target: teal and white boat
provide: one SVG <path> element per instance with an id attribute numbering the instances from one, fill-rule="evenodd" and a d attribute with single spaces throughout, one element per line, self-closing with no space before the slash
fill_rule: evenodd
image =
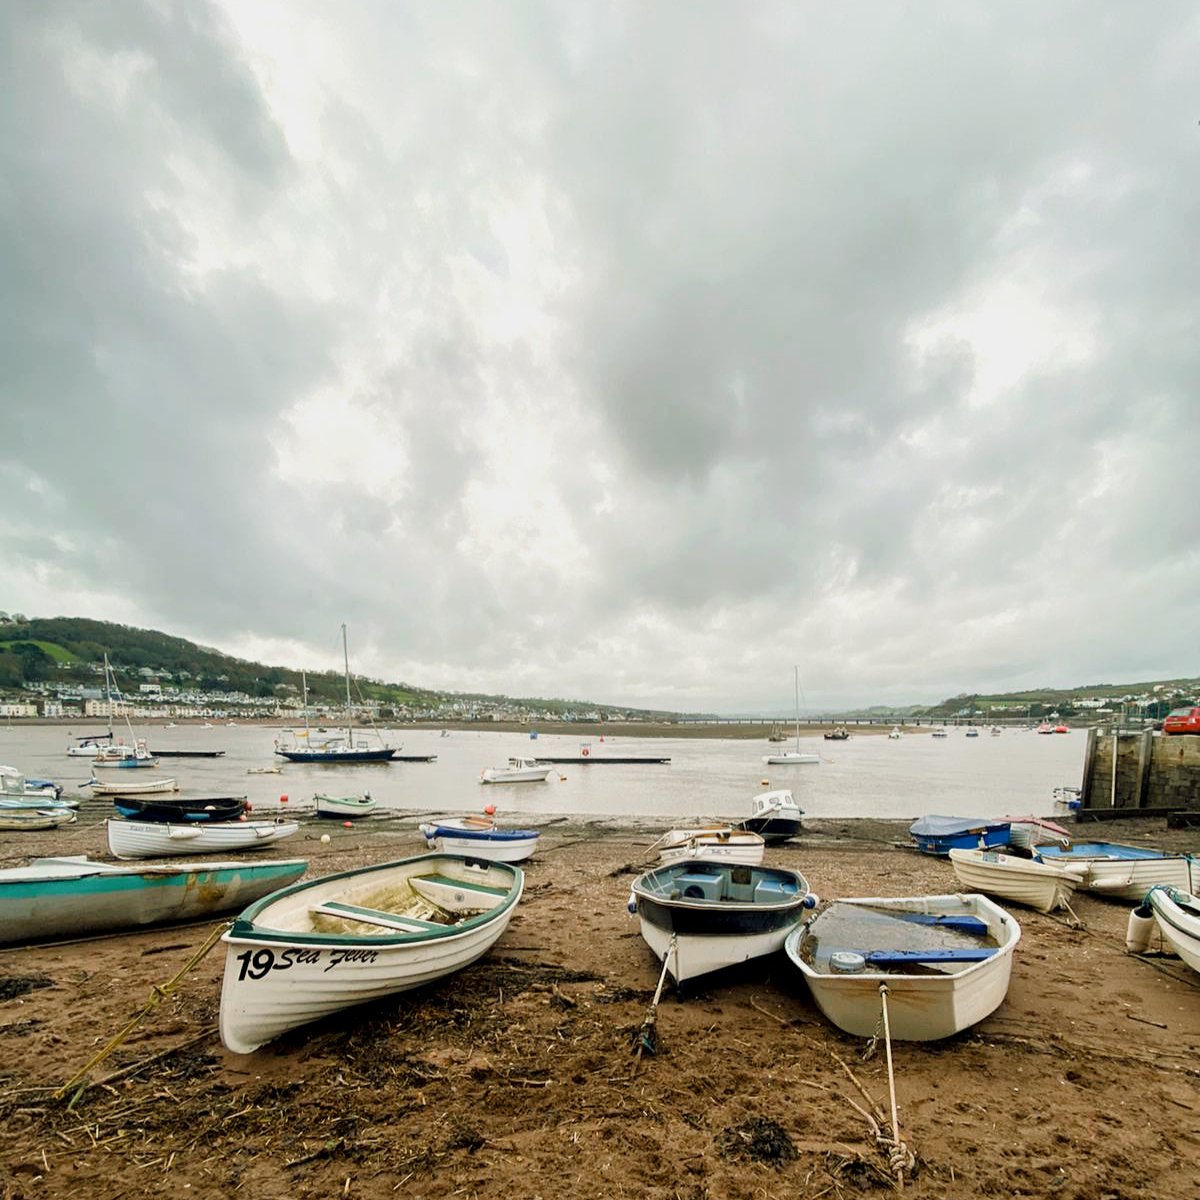
<path id="1" fill-rule="evenodd" d="M 295 859 L 254 862 L 211 862 L 120 866 L 91 861 L 81 856 L 35 859 L 29 866 L 0 870 L 0 943 L 18 943 L 134 928 L 165 922 L 203 918 L 241 907 L 299 879 L 308 866 L 306 860 Z"/>

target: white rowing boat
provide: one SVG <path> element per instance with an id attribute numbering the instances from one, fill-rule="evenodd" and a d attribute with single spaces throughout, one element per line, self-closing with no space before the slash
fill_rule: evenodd
<path id="1" fill-rule="evenodd" d="M 108 847 L 116 858 L 128 859 L 229 852 L 263 847 L 294 835 L 299 831 L 299 823 L 278 821 L 177 822 L 110 819 L 106 822 Z"/>
<path id="2" fill-rule="evenodd" d="M 347 1008 L 417 987 L 462 969 L 486 953 L 504 932 L 522 894 L 524 877 L 519 867 L 496 863 L 484 865 L 459 856 L 432 854 L 334 875 L 286 888 L 247 908 L 223 937 L 227 950 L 220 1006 L 220 1035 L 226 1047 L 236 1053 L 249 1053 L 285 1032 Z"/>
<path id="3" fill-rule="evenodd" d="M 717 860 L 757 867 L 764 859 L 765 839 L 757 833 L 720 826 L 702 828 L 669 830 L 650 846 L 651 851 L 657 849 L 660 863 L 664 865 L 687 859 Z"/>
<path id="4" fill-rule="evenodd" d="M 886 898 L 860 898 L 834 901 L 813 920 L 790 933 L 784 950 L 805 978 L 818 1008 L 835 1025 L 854 1036 L 871 1037 L 882 1034 L 882 989 L 885 985 L 891 1038 L 924 1042 L 948 1037 L 988 1017 L 1005 999 L 1011 974 L 1013 952 L 1020 939 L 1020 926 L 1005 910 L 983 895 L 966 894 Z"/>
<path id="5" fill-rule="evenodd" d="M 965 891 L 978 892 L 1023 904 L 1047 914 L 1057 908 L 1068 908 L 1074 891 L 1085 879 L 1084 869 L 1007 855 L 995 850 L 972 850 L 957 848 L 949 850 L 949 857 L 956 876 Z"/>

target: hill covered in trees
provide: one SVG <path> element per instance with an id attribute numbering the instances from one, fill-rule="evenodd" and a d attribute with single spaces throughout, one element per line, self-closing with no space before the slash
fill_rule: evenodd
<path id="1" fill-rule="evenodd" d="M 19 689 L 27 683 L 71 681 L 94 687 L 107 653 L 117 684 L 125 692 L 135 693 L 149 671 L 164 681 L 210 694 L 242 693 L 259 699 L 301 692 L 301 671 L 245 661 L 161 632 L 83 618 L 35 618 L 0 613 L 0 689 Z M 465 704 L 504 704 L 510 697 L 440 691 L 354 676 L 354 699 L 377 700 L 380 704 L 434 709 L 456 700 Z M 337 704 L 345 699 L 345 680 L 341 671 L 305 672 L 308 696 L 313 703 Z M 616 707 L 578 700 L 532 698 L 519 701 L 524 706 L 552 714 L 573 714 L 585 711 L 614 712 Z M 620 708 L 621 713 L 662 719 L 672 714 Z"/>

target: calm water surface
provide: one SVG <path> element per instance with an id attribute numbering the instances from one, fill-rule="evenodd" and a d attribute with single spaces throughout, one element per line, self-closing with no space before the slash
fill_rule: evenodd
<path id="1" fill-rule="evenodd" d="M 366 765 L 356 767 L 286 764 L 272 755 L 278 730 L 259 726 L 189 726 L 134 728 L 154 749 L 223 749 L 226 755 L 216 759 L 162 759 L 157 770 L 106 769 L 97 774 L 142 779 L 174 776 L 186 792 L 246 794 L 257 810 L 278 808 L 283 795 L 291 807 L 310 805 L 317 792 L 342 795 L 368 791 L 382 806 L 417 815 L 474 811 L 491 802 L 503 815 L 667 818 L 674 823 L 701 817 L 739 818 L 748 814 L 751 796 L 767 787 L 789 787 L 806 813 L 817 818 L 856 817 L 913 818 L 932 813 L 970 817 L 1052 812 L 1052 791 L 1056 786 L 1080 784 L 1086 733 L 1049 736 L 1019 730 L 970 739 L 955 730 L 945 740 L 914 733 L 893 741 L 881 735 L 851 737 L 846 743 L 804 738 L 802 749 L 821 753 L 819 765 L 767 766 L 760 761 L 770 748 L 767 741 L 625 738 L 588 742 L 593 760 L 608 755 L 670 756 L 669 765 L 558 765 L 546 783 L 480 785 L 481 769 L 504 764 L 510 755 L 578 755 L 582 743 L 579 737 L 470 731 L 394 731 L 383 736 L 408 754 L 437 754 L 437 762 Z M 88 795 L 89 760 L 65 756 L 73 737 L 102 730 L 97 724 L 22 727 L 17 723 L 0 728 L 0 760 L 33 777 L 54 778 L 70 793 Z M 248 774 L 249 768 L 281 765 L 280 775 Z"/>

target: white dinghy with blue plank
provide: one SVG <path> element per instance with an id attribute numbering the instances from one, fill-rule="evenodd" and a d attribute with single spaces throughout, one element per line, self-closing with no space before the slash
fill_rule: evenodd
<path id="1" fill-rule="evenodd" d="M 239 908 L 300 878 L 308 865 L 304 859 L 276 860 L 255 863 L 227 862 L 115 865 L 91 861 L 84 857 L 37 858 L 30 866 L 0 870 L 0 943 L 18 943 L 136 928 L 165 922 L 200 919 Z"/>
<path id="2" fill-rule="evenodd" d="M 1014 950 L 1020 939 L 1020 925 L 1002 908 L 983 895 L 965 894 L 888 898 L 855 898 L 835 901 L 787 938 L 786 953 L 805 979 L 819 1009 L 835 1026 L 855 1036 L 872 1037 L 881 1034 L 885 986 L 891 1038 L 925 1042 L 949 1037 L 986 1018 L 1003 1002 L 1008 990 Z"/>
<path id="3" fill-rule="evenodd" d="M 633 882 L 628 908 L 638 915 L 642 937 L 677 984 L 778 951 L 804 914 L 818 904 L 803 875 L 796 871 L 702 859 L 674 863 L 643 874 Z"/>
<path id="4" fill-rule="evenodd" d="M 223 938 L 227 951 L 220 1005 L 220 1034 L 225 1047 L 236 1053 L 249 1053 L 286 1032 L 342 1010 L 424 985 L 459 971 L 485 954 L 505 932 L 523 891 L 524 873 L 515 866 L 440 854 L 430 854 L 306 881 L 264 898 L 241 913 Z"/>
<path id="5" fill-rule="evenodd" d="M 919 851 L 938 856 L 947 856 L 952 848 L 981 849 L 1008 845 L 1010 838 L 1010 821 L 938 815 L 928 815 L 914 822 L 909 831 Z"/>

